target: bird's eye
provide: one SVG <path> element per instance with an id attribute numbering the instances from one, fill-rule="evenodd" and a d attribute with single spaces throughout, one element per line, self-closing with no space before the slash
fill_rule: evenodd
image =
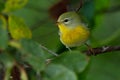
<path id="1" fill-rule="evenodd" d="M 70 20 L 66 19 L 65 18 L 64 22 L 68 22 Z"/>

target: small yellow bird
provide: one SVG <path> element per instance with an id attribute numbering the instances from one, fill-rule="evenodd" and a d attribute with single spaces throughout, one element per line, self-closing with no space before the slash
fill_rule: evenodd
<path id="1" fill-rule="evenodd" d="M 87 25 L 86 25 L 82 22 L 80 17 L 76 12 L 73 11 L 64 13 L 62 15 L 61 14 L 57 21 L 57 24 L 59 28 L 60 34 L 59 32 L 60 38 L 60 40 L 66 47 L 67 48 L 69 49 L 69 47 L 73 47 L 80 46 L 80 45 L 85 43 L 88 39 L 90 34 L 89 29 L 87 27 Z"/>

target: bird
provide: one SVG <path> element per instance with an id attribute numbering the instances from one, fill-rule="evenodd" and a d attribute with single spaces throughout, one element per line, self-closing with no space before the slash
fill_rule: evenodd
<path id="1" fill-rule="evenodd" d="M 62 14 L 58 17 L 57 23 L 59 30 L 59 34 L 61 43 L 67 47 L 65 48 L 71 49 L 69 48 L 74 47 L 81 46 L 82 44 L 86 44 L 86 43 L 89 38 L 90 34 L 90 32 L 87 25 L 83 22 L 81 17 L 79 16 L 77 12 L 73 11 L 70 11 L 66 12 Z"/>

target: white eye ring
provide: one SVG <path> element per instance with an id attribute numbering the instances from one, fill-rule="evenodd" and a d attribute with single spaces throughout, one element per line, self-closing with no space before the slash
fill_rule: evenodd
<path id="1" fill-rule="evenodd" d="M 64 22 L 68 22 L 69 20 L 70 19 L 65 19 Z"/>
<path id="2" fill-rule="evenodd" d="M 68 24 L 70 21 L 70 19 L 68 18 L 66 18 L 62 21 L 66 24 Z"/>

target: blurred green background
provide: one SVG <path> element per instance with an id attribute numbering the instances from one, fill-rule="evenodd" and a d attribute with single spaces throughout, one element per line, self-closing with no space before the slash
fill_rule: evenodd
<path id="1" fill-rule="evenodd" d="M 41 73 L 42 80 L 120 80 L 120 76 L 119 75 L 120 71 L 119 66 L 120 68 L 120 52 L 112 52 L 96 56 L 92 56 L 90 57 L 90 61 L 86 61 L 86 56 L 82 54 L 79 53 L 81 48 L 81 47 L 75 50 L 72 54 L 68 52 L 67 53 L 63 50 L 61 56 L 57 58 L 53 57 L 52 58 L 55 58 L 47 68 L 43 66 L 39 69 L 39 65 L 45 64 L 39 60 L 34 62 L 34 58 L 39 58 L 38 54 L 33 57 L 30 57 L 24 60 L 26 61 L 34 67 L 30 72 L 26 74 L 32 76 L 28 78 L 31 80 L 38 80 L 35 77 L 33 72 L 38 72 L 34 70 L 35 67 L 35 69 L 40 71 Z M 22 2 L 25 4 L 22 4 L 10 9 L 10 4 L 7 3 L 7 1 L 1 0 L 0 7 L 0 11 L 8 15 L 12 15 L 17 16 L 23 19 L 27 27 L 28 26 L 32 32 L 32 40 L 46 47 L 50 50 L 56 52 L 60 50 L 62 50 L 61 48 L 64 48 L 59 39 L 58 30 L 58 28 L 54 21 L 51 17 L 49 13 L 49 9 L 54 5 L 60 1 L 61 0 L 21 0 L 21 4 Z M 113 46 L 120 45 L 120 0 L 83 0 L 84 4 L 82 8 L 80 9 L 79 14 L 85 17 L 88 23 L 90 31 L 91 31 L 90 44 L 93 47 L 110 46 L 108 45 Z M 81 1 L 79 0 L 70 0 L 69 6 L 70 4 L 72 8 L 76 8 L 76 6 Z M 37 44 L 33 47 L 32 45 L 31 41 L 25 41 L 31 44 L 27 46 L 23 47 L 30 53 L 30 49 L 30 45 L 34 48 L 35 46 L 36 48 Z M 51 58 L 51 57 L 45 50 L 45 57 L 47 58 Z M 0 37 L 0 44 L 3 43 L 2 40 L 3 36 L 2 38 Z M 2 64 L 2 55 L 0 55 L 0 59 Z M 15 60 L 21 63 L 21 59 L 19 60 Z M 41 52 L 41 50 L 40 50 L 35 49 L 39 52 Z M 3 33 L 4 32 L 0 32 L 0 36 Z M 13 1 L 14 3 L 14 0 L 7 0 L 9 1 Z M 25 44 L 21 42 L 23 46 Z M 4 60 L 3 63 L 7 63 Z M 36 52 L 32 51 L 34 52 L 32 53 L 38 53 Z M 28 80 L 26 79 L 21 79 L 24 80 Z M 19 3 L 19 0 L 15 0 L 18 1 Z M 82 47 L 85 49 L 87 48 Z M 17 54 L 16 51 L 15 54 Z M 10 55 L 13 56 L 13 55 L 14 54 Z M 2 24 L 1 22 L 0 25 Z M 10 60 L 5 60 L 8 61 Z M 35 66 L 33 65 L 36 64 Z M 36 68 L 37 65 L 37 69 Z"/>

